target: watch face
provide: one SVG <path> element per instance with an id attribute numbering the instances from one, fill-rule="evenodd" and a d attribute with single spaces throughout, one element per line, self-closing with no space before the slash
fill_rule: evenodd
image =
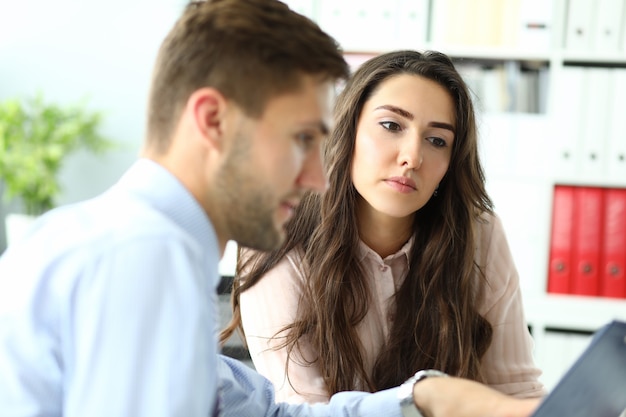
<path id="1" fill-rule="evenodd" d="M 448 375 L 443 372 L 436 370 L 420 370 L 399 387 L 398 392 L 398 396 L 403 417 L 424 417 L 415 404 L 413 397 L 413 391 L 414 385 L 423 379 L 430 377 L 447 377 Z"/>

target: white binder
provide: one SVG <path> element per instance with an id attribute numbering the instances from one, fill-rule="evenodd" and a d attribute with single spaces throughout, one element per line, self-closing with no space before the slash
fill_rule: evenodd
<path id="1" fill-rule="evenodd" d="M 586 68 L 575 66 L 564 66 L 555 81 L 554 115 L 551 135 L 552 141 L 548 142 L 548 146 L 554 146 L 553 153 L 553 175 L 559 180 L 571 181 L 574 176 L 579 173 L 582 134 L 584 125 L 583 103 L 586 90 Z"/>
<path id="2" fill-rule="evenodd" d="M 315 12 L 315 0 L 281 0 L 289 6 L 293 10 L 298 13 L 303 15 L 316 22 L 317 18 Z"/>
<path id="3" fill-rule="evenodd" d="M 600 182 L 605 180 L 604 172 L 606 167 L 606 156 L 609 130 L 608 128 L 611 100 L 613 89 L 612 82 L 613 68 L 585 68 L 586 73 L 586 82 L 584 86 L 582 117 L 583 128 L 581 140 L 580 155 L 580 169 L 581 179 Z"/>
<path id="4" fill-rule="evenodd" d="M 555 2 L 542 0 L 520 0 L 517 12 L 518 24 L 517 49 L 540 52 L 547 52 L 551 49 L 552 35 L 553 3 Z"/>
<path id="5" fill-rule="evenodd" d="M 396 40 L 393 45 L 397 49 L 412 49 L 421 50 L 425 49 L 429 17 L 429 0 L 400 0 L 396 9 L 401 12 L 396 14 Z"/>
<path id="6" fill-rule="evenodd" d="M 565 46 L 567 50 L 579 52 L 589 52 L 591 48 L 591 40 L 592 30 L 595 2 L 590 0 L 569 0 L 567 11 Z"/>
<path id="7" fill-rule="evenodd" d="M 611 181 L 615 181 L 622 182 L 626 176 L 626 78 L 626 69 L 620 68 L 614 70 L 613 82 L 611 86 L 612 94 L 612 99 L 609 108 L 609 120 L 608 122 L 609 130 L 607 138 L 608 142 L 607 151 L 607 178 Z"/>
<path id="8" fill-rule="evenodd" d="M 620 50 L 621 32 L 624 20 L 624 7 L 626 0 L 596 0 L 595 21 L 593 25 L 593 50 L 601 52 L 616 53 Z"/>

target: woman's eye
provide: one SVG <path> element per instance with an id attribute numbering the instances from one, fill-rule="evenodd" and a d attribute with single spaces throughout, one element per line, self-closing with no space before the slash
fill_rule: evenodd
<path id="1" fill-rule="evenodd" d="M 380 123 L 386 130 L 395 131 L 400 131 L 401 129 L 400 125 L 394 122 L 390 121 L 385 121 Z"/>
<path id="2" fill-rule="evenodd" d="M 437 137 L 430 137 L 426 139 L 437 147 L 445 147 L 447 144 L 445 140 L 441 138 Z"/>

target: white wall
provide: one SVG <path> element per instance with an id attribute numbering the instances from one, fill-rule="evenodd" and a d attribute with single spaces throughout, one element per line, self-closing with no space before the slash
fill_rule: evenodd
<path id="1" fill-rule="evenodd" d="M 160 43 L 187 2 L 182 0 L 0 0 L 0 99 L 29 96 L 41 91 L 45 99 L 63 104 L 73 104 L 85 98 L 91 109 L 104 112 L 103 133 L 121 146 L 103 158 L 85 154 L 73 155 L 68 161 L 61 175 L 62 194 L 58 203 L 73 202 L 94 196 L 110 186 L 135 159 L 144 135 L 145 108 L 153 62 Z M 0 206 L 0 220 L 14 204 L 3 202 Z M 4 223 L 0 221 L 0 252 L 4 249 Z"/>

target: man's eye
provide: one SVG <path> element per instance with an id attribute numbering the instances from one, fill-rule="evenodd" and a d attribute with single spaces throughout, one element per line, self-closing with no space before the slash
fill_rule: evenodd
<path id="1" fill-rule="evenodd" d="M 380 125 L 387 130 L 394 131 L 400 131 L 401 129 L 400 125 L 394 122 L 390 121 L 383 121 L 385 122 L 381 122 Z"/>
<path id="2" fill-rule="evenodd" d="M 314 141 L 316 140 L 316 136 L 312 134 L 303 132 L 296 135 L 296 139 L 300 142 L 301 145 L 305 147 L 309 147 L 313 145 Z"/>

